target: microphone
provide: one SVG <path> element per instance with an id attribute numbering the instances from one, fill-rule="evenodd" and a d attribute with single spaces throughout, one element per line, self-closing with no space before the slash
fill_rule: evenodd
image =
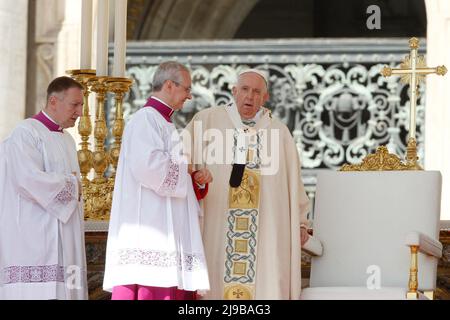
<path id="1" fill-rule="evenodd" d="M 246 164 L 239 164 L 235 163 L 234 165 L 233 163 L 232 171 L 230 177 L 229 183 L 231 187 L 235 188 L 239 187 L 242 181 L 243 176 Z"/>

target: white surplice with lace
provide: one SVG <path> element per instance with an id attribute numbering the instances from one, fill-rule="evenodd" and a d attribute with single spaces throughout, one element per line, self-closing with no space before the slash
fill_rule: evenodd
<path id="1" fill-rule="evenodd" d="M 105 276 L 103 286 L 104 290 L 111 291 L 114 286 L 135 284 L 157 287 L 175 287 L 189 291 L 210 289 L 199 224 L 200 208 L 193 190 L 191 177 L 188 173 L 186 160 L 175 149 L 180 146 L 179 137 L 174 125 L 163 118 L 160 113 L 153 108 L 147 107 L 136 112 L 125 128 L 116 177 L 107 245 Z"/>
<path id="2" fill-rule="evenodd" d="M 21 122 L 6 140 L 0 144 L 0 299 L 87 299 L 86 263 L 85 252 L 83 210 L 78 195 L 78 178 L 71 173 L 76 172 L 79 178 L 79 168 L 74 140 L 67 132 L 52 132 L 38 120 L 28 119 Z"/>

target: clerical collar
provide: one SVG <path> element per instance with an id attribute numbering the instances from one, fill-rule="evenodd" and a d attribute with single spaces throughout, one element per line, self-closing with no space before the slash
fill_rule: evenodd
<path id="1" fill-rule="evenodd" d="M 171 117 L 174 112 L 174 110 L 164 102 L 161 100 L 153 96 L 151 96 L 147 101 L 147 103 L 143 106 L 146 107 L 151 107 L 157 110 L 167 121 L 171 123 L 172 122 L 170 117 Z"/>
<path id="2" fill-rule="evenodd" d="M 259 119 L 260 119 L 263 112 L 263 108 L 260 108 L 253 118 L 249 119 L 243 119 L 241 118 L 242 123 L 245 125 L 253 127 Z"/>
<path id="3" fill-rule="evenodd" d="M 62 133 L 63 132 L 63 128 L 61 127 L 43 111 L 41 111 L 32 118 L 41 122 L 41 123 L 47 127 L 50 131 L 54 132 L 58 132 Z"/>

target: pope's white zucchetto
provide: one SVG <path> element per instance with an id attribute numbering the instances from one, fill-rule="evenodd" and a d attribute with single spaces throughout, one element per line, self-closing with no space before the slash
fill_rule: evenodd
<path id="1" fill-rule="evenodd" d="M 266 83 L 267 87 L 269 83 L 268 80 L 268 75 L 267 71 L 263 70 L 261 70 L 252 68 L 250 69 L 246 69 L 240 72 L 239 75 L 240 76 L 247 73 L 255 73 L 262 77 Z"/>

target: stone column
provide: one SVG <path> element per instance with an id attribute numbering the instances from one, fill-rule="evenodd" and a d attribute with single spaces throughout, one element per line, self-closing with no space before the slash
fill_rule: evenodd
<path id="1" fill-rule="evenodd" d="M 443 183 L 441 209 L 441 220 L 450 220 L 450 89 L 450 72 L 443 77 L 435 75 L 427 76 L 426 90 L 425 149 L 425 170 L 437 170 L 441 171 L 443 179 Z M 427 20 L 427 66 L 434 67 L 443 64 L 450 70 L 450 1 L 446 0 L 426 0 Z"/>
<path id="2" fill-rule="evenodd" d="M 55 60 L 57 55 L 56 46 L 57 37 L 62 27 L 65 13 L 65 0 L 29 0 L 30 4 L 29 8 L 30 12 L 29 23 L 33 25 L 29 25 L 28 45 L 29 55 L 28 53 L 27 88 L 26 117 L 31 116 L 45 107 L 46 101 L 46 88 L 55 75 Z"/>
<path id="3" fill-rule="evenodd" d="M 64 17 L 61 29 L 57 37 L 56 47 L 55 72 L 55 77 L 65 75 L 65 72 L 70 69 L 79 69 L 80 65 L 80 47 L 81 15 L 81 0 L 66 0 L 65 3 Z"/>
<path id="4" fill-rule="evenodd" d="M 1 38 L 0 45 L 0 139 L 2 141 L 25 115 L 26 66 L 27 52 L 27 31 L 28 9 L 28 0 L 2 0 L 0 3 L 0 34 Z"/>
<path id="5" fill-rule="evenodd" d="M 34 19 L 33 34 L 30 34 L 29 49 L 33 52 L 30 52 L 28 65 L 27 108 L 27 116 L 34 114 L 43 108 L 46 102 L 46 89 L 51 80 L 59 76 L 65 75 L 66 69 L 79 69 L 79 58 L 81 7 L 81 0 L 29 0 L 34 6 Z M 76 129 L 70 129 L 69 132 L 76 137 Z"/>
<path id="6" fill-rule="evenodd" d="M 80 43 L 81 35 L 80 37 L 81 25 L 81 0 L 73 1 L 75 0 L 66 0 L 65 5 L 65 10 L 64 18 L 61 29 L 57 37 L 55 63 L 55 77 L 66 75 L 66 70 L 79 69 L 80 65 Z M 74 137 L 77 147 L 81 139 L 77 132 L 78 121 L 74 128 L 69 128 L 67 131 Z"/>

